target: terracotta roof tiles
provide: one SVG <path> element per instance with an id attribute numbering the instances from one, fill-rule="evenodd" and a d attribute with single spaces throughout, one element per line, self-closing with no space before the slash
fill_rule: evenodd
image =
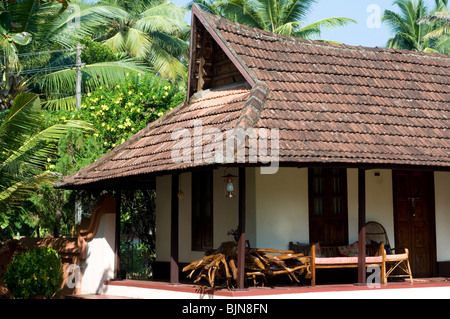
<path id="1" fill-rule="evenodd" d="M 450 169 L 450 56 L 377 48 L 370 48 L 331 44 L 282 36 L 240 25 L 202 11 L 193 5 L 193 14 L 200 19 L 207 29 L 228 53 L 255 82 L 251 89 L 229 89 L 221 91 L 212 91 L 201 99 L 181 105 L 131 138 L 103 158 L 62 181 L 59 187 L 81 187 L 85 184 L 104 180 L 200 166 L 210 164 L 205 162 L 175 163 L 170 151 L 177 147 L 182 149 L 182 142 L 170 138 L 173 131 L 184 128 L 194 130 L 194 121 L 199 119 L 203 128 L 213 127 L 221 130 L 242 128 L 279 129 L 279 163 L 338 163 L 351 164 L 427 166 L 444 169 Z"/>

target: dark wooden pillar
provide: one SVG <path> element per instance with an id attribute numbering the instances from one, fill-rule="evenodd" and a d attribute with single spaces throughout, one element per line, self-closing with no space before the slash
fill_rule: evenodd
<path id="1" fill-rule="evenodd" d="M 358 172 L 358 284 L 366 284 L 366 267 L 365 263 L 366 255 L 366 230 L 365 226 L 366 222 L 366 208 L 365 169 L 359 169 Z"/>
<path id="2" fill-rule="evenodd" d="M 179 201 L 178 197 L 179 179 L 179 174 L 172 174 L 171 191 L 171 241 L 170 248 L 171 246 L 170 256 L 170 284 L 179 284 L 179 266 L 178 262 L 179 252 Z"/>
<path id="3" fill-rule="evenodd" d="M 245 247 L 246 237 L 245 233 L 246 213 L 246 186 L 245 171 L 245 167 L 239 167 L 239 174 L 238 178 L 239 182 L 239 227 L 238 225 L 239 231 L 238 249 L 237 262 L 238 273 L 237 288 L 240 289 L 244 289 L 245 269 Z"/>
<path id="4" fill-rule="evenodd" d="M 121 225 L 120 221 L 121 217 L 121 190 L 117 190 L 115 196 L 116 206 L 115 227 L 115 264 L 114 279 L 117 280 L 123 279 L 120 276 L 120 237 Z"/>

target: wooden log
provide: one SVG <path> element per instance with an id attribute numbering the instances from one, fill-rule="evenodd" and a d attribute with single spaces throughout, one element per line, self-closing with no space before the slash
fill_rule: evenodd
<path id="1" fill-rule="evenodd" d="M 289 254 L 294 254 L 294 251 L 292 250 L 285 250 L 269 249 L 256 249 L 257 252 L 267 252 L 272 253 Z"/>
<path id="2" fill-rule="evenodd" d="M 229 264 L 230 267 L 233 275 L 233 279 L 236 280 L 237 280 L 237 269 L 234 259 L 230 259 Z"/>
<path id="3" fill-rule="evenodd" d="M 257 285 L 258 277 L 263 279 L 262 285 L 266 281 L 266 277 L 282 275 L 287 275 L 291 281 L 300 282 L 298 275 L 302 275 L 311 277 L 310 262 L 309 256 L 304 257 L 303 253 L 295 253 L 291 250 L 263 249 L 247 249 L 245 253 L 245 279 L 253 279 L 253 283 Z M 236 243 L 232 242 L 221 243 L 221 245 L 218 249 L 211 251 L 212 254 L 191 263 L 182 269 L 185 271 L 190 271 L 188 278 L 192 278 L 196 272 L 194 283 L 198 283 L 201 280 L 205 279 L 212 288 L 217 287 L 226 287 L 231 288 L 238 279 L 238 270 L 236 266 Z"/>
<path id="4" fill-rule="evenodd" d="M 249 255 L 251 261 L 258 267 L 262 269 L 265 269 L 265 267 L 260 259 L 260 258 L 252 256 L 251 254 L 250 257 Z"/>

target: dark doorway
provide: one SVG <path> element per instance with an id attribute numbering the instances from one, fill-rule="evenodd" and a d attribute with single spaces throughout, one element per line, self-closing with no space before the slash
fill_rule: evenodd
<path id="1" fill-rule="evenodd" d="M 413 171 L 393 171 L 394 211 L 395 243 L 395 248 L 407 247 L 410 252 L 410 261 L 414 277 L 428 277 L 435 275 L 436 255 L 435 230 L 434 189 L 434 179 L 433 172 Z"/>

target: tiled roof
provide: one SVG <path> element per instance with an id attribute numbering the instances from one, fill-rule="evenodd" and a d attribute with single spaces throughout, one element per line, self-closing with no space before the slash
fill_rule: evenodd
<path id="1" fill-rule="evenodd" d="M 241 119 L 243 106 L 248 100 L 251 90 L 243 88 L 236 88 L 217 91 L 210 91 L 203 97 L 189 104 L 184 103 L 175 108 L 156 121 L 152 123 L 94 163 L 63 179 L 57 186 L 69 188 L 105 180 L 139 175 L 168 170 L 184 169 L 199 165 L 198 161 L 189 154 L 190 160 L 183 160 L 183 148 L 188 146 L 181 144 L 185 141 L 189 142 L 191 149 L 195 151 L 194 145 L 196 130 L 200 130 L 204 133 L 210 128 L 227 131 L 237 126 Z M 209 140 L 203 137 L 202 145 L 211 144 Z M 189 133 L 190 135 L 183 141 L 183 133 Z"/>
<path id="2" fill-rule="evenodd" d="M 450 167 L 450 56 L 376 48 L 353 47 L 285 37 L 242 26 L 203 12 L 209 24 L 227 41 L 229 46 L 257 79 L 267 84 L 270 92 L 256 127 L 279 128 L 280 144 L 280 162 L 315 162 L 385 164 L 439 166 Z"/>
<path id="3" fill-rule="evenodd" d="M 242 73 L 252 89 L 230 89 L 222 91 L 212 91 L 201 99 L 181 105 L 131 138 L 95 163 L 64 179 L 59 187 L 72 187 L 113 178 L 181 169 L 210 164 L 204 162 L 176 163 L 171 152 L 181 140 L 173 140 L 171 134 L 178 128 L 186 128 L 194 133 L 193 120 L 200 119 L 204 130 L 208 126 L 220 129 L 251 128 L 279 129 L 279 163 L 306 165 L 322 163 L 353 165 L 424 166 L 450 169 L 450 56 L 377 48 L 354 47 L 286 37 L 240 25 L 202 11 L 194 4 L 193 12 Z"/>

